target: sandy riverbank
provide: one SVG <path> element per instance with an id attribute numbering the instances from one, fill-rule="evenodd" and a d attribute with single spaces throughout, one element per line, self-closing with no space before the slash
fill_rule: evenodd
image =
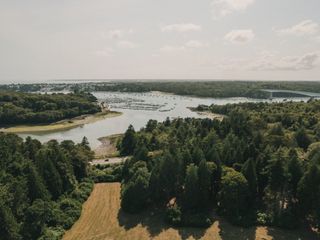
<path id="1" fill-rule="evenodd" d="M 112 111 L 105 111 L 90 115 L 84 115 L 69 119 L 64 120 L 50 124 L 43 125 L 39 124 L 35 125 L 21 125 L 4 128 L 0 128 L 0 131 L 8 133 L 41 133 L 67 130 L 87 124 L 95 122 L 106 118 L 110 118 L 119 116 L 123 113 Z"/>
<path id="2" fill-rule="evenodd" d="M 217 120 L 221 121 L 225 118 L 223 117 L 227 117 L 225 115 L 213 113 L 209 111 L 199 111 L 195 109 L 197 108 L 189 107 L 187 108 L 189 109 L 194 112 L 195 112 L 200 115 L 203 116 L 204 116 L 211 119 L 217 119 Z"/>
<path id="3" fill-rule="evenodd" d="M 107 137 L 102 137 L 98 139 L 101 143 L 94 151 L 95 153 L 95 159 L 99 159 L 111 157 L 118 157 L 119 155 L 119 153 L 116 146 L 118 141 L 123 135 L 124 134 L 113 134 L 115 135 L 105 136 Z"/>

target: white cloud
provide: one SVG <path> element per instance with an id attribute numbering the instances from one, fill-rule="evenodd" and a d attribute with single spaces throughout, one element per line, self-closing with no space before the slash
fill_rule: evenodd
<path id="1" fill-rule="evenodd" d="M 253 31 L 250 29 L 241 29 L 237 30 L 233 30 L 225 35 L 224 39 L 232 43 L 237 44 L 242 44 L 250 42 L 254 39 L 255 35 Z"/>
<path id="2" fill-rule="evenodd" d="M 191 48 L 200 48 L 208 46 L 208 44 L 206 44 L 200 41 L 196 40 L 192 40 L 188 41 L 185 45 L 186 47 Z"/>
<path id="3" fill-rule="evenodd" d="M 201 31 L 202 29 L 203 28 L 199 25 L 198 25 L 191 23 L 185 23 L 181 24 L 174 24 L 168 25 L 161 27 L 161 31 L 164 32 L 180 32 L 197 31 Z"/>
<path id="4" fill-rule="evenodd" d="M 104 48 L 104 49 L 96 51 L 95 54 L 98 56 L 105 56 L 103 57 L 108 56 L 112 56 L 114 52 L 114 49 L 112 48 Z"/>
<path id="5" fill-rule="evenodd" d="M 288 28 L 283 29 L 275 30 L 277 33 L 285 35 L 293 35 L 300 36 L 309 35 L 313 35 L 319 32 L 319 24 L 311 20 L 305 20 L 295 25 Z"/>
<path id="6" fill-rule="evenodd" d="M 300 56 L 289 56 L 280 58 L 274 55 L 264 55 L 254 62 L 250 67 L 251 70 L 262 71 L 294 71 L 307 70 L 311 70 L 317 67 L 318 60 L 320 56 L 319 52 L 312 52 L 314 53 L 310 53 Z"/>
<path id="7" fill-rule="evenodd" d="M 230 14 L 237 11 L 243 11 L 245 10 L 256 1 L 254 0 L 213 0 L 211 4 L 214 17 L 222 17 Z"/>
<path id="8" fill-rule="evenodd" d="M 160 49 L 161 52 L 179 52 L 193 49 L 197 49 L 205 47 L 209 46 L 207 45 L 209 44 L 196 40 L 191 40 L 181 45 L 166 45 L 161 48 Z"/>
<path id="9" fill-rule="evenodd" d="M 114 29 L 107 32 L 108 33 L 103 33 L 103 36 L 110 39 L 118 39 L 123 38 L 123 37 L 132 33 L 133 33 L 133 30 L 131 29 Z"/>
<path id="10" fill-rule="evenodd" d="M 176 46 L 166 45 L 160 48 L 161 53 L 162 52 L 173 52 L 184 51 L 186 50 L 185 46 Z"/>
<path id="11" fill-rule="evenodd" d="M 117 44 L 117 45 L 119 48 L 128 49 L 132 49 L 137 47 L 138 46 L 134 43 L 129 41 L 119 41 Z"/>

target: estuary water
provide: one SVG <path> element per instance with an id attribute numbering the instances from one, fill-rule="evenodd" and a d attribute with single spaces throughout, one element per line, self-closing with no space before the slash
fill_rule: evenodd
<path id="1" fill-rule="evenodd" d="M 100 143 L 98 138 L 106 136 L 125 132 L 130 124 L 137 130 L 145 126 L 149 119 L 164 121 L 167 117 L 172 118 L 183 117 L 181 118 L 189 117 L 204 118 L 204 116 L 192 111 L 187 108 L 190 107 L 195 107 L 201 104 L 208 105 L 214 104 L 221 105 L 230 103 L 251 102 L 272 101 L 270 100 L 264 100 L 244 98 L 202 98 L 167 94 L 159 92 L 137 93 L 103 92 L 92 92 L 100 102 L 105 102 L 111 110 L 124 113 L 120 116 L 112 118 L 106 118 L 96 122 L 86 124 L 82 126 L 67 130 L 45 133 L 32 133 L 18 134 L 22 137 L 30 136 L 44 142 L 54 139 L 59 141 L 66 140 L 72 140 L 77 143 L 81 141 L 85 135 L 88 139 L 92 148 L 96 148 Z M 300 101 L 308 100 L 308 98 L 295 98 L 289 100 Z M 273 99 L 273 101 L 283 101 L 284 99 Z"/>

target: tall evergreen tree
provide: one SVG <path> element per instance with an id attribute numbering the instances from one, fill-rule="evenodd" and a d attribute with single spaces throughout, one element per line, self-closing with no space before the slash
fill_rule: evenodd
<path id="1" fill-rule="evenodd" d="M 242 167 L 241 173 L 242 171 L 242 173 L 245 177 L 247 179 L 251 195 L 251 199 L 254 200 L 256 196 L 257 192 L 257 180 L 256 167 L 253 159 L 252 158 L 248 160 L 247 160 Z"/>
<path id="2" fill-rule="evenodd" d="M 19 240 L 22 238 L 21 237 L 19 233 L 19 226 L 17 222 L 10 209 L 11 208 L 9 208 L 3 204 L 0 203 L 0 238 L 6 240 Z"/>
<path id="3" fill-rule="evenodd" d="M 299 183 L 298 188 L 298 196 L 301 209 L 304 215 L 310 215 L 312 220 L 316 227 L 320 227 L 320 200 L 319 202 L 320 196 L 320 170 L 318 165 L 312 164 L 309 168 L 307 172 L 306 171 Z"/>
<path id="4" fill-rule="evenodd" d="M 184 193 L 183 198 L 183 205 L 185 209 L 195 209 L 199 208 L 200 198 L 199 178 L 198 173 L 198 167 L 193 164 L 192 164 L 188 166 L 186 174 L 185 185 Z"/>
<path id="5" fill-rule="evenodd" d="M 302 178 L 303 172 L 301 163 L 295 150 L 293 149 L 291 149 L 289 153 L 288 172 L 289 176 L 289 182 L 290 188 L 292 192 L 293 197 L 296 198 L 297 194 L 297 192 L 298 184 L 301 178 Z"/>
<path id="6" fill-rule="evenodd" d="M 202 160 L 199 165 L 198 170 L 199 187 L 200 193 L 200 198 L 201 206 L 203 207 L 207 207 L 209 203 L 210 198 L 211 184 L 212 184 L 211 179 L 212 174 L 211 173 L 208 165 L 206 161 L 204 160 Z"/>
<path id="7" fill-rule="evenodd" d="M 219 201 L 220 203 L 219 208 L 222 214 L 226 216 L 232 221 L 238 222 L 242 220 L 242 219 L 246 214 L 248 210 L 248 205 L 249 189 L 248 182 L 242 174 L 230 168 L 222 178 L 221 185 L 221 189 L 219 193 Z"/>
<path id="8" fill-rule="evenodd" d="M 135 131 L 132 125 L 130 125 L 124 135 L 123 139 L 121 143 L 120 150 L 121 155 L 132 155 L 134 152 L 135 147 L 137 142 L 136 135 Z"/>
<path id="9" fill-rule="evenodd" d="M 45 186 L 43 182 L 43 180 L 39 175 L 35 167 L 30 162 L 27 167 L 27 177 L 29 193 L 29 197 L 31 201 L 33 201 L 38 198 L 45 200 L 48 200 L 50 197 L 50 195 Z"/>
<path id="10" fill-rule="evenodd" d="M 150 173 L 149 173 L 147 168 L 139 168 L 132 178 L 129 181 L 122 190 L 121 199 L 122 197 L 121 206 L 125 211 L 133 213 L 141 211 L 147 203 L 149 195 L 149 185 Z"/>

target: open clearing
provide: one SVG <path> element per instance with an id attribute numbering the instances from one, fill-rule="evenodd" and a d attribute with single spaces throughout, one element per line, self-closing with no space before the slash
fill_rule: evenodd
<path id="1" fill-rule="evenodd" d="M 120 240 L 124 239 L 133 240 L 143 240 L 152 239 L 161 240 L 199 239 L 210 240 L 269 240 L 273 239 L 278 240 L 309 240 L 318 239 L 312 233 L 293 231 L 287 231 L 276 229 L 261 227 L 245 229 L 232 226 L 219 218 L 210 228 L 206 229 L 181 228 L 175 229 L 165 225 L 162 220 L 162 216 L 155 213 L 146 213 L 138 215 L 134 215 L 124 214 L 120 209 L 120 183 L 102 183 L 95 185 L 93 192 L 83 207 L 82 214 L 80 218 L 69 231 L 67 231 L 62 240 Z"/>

